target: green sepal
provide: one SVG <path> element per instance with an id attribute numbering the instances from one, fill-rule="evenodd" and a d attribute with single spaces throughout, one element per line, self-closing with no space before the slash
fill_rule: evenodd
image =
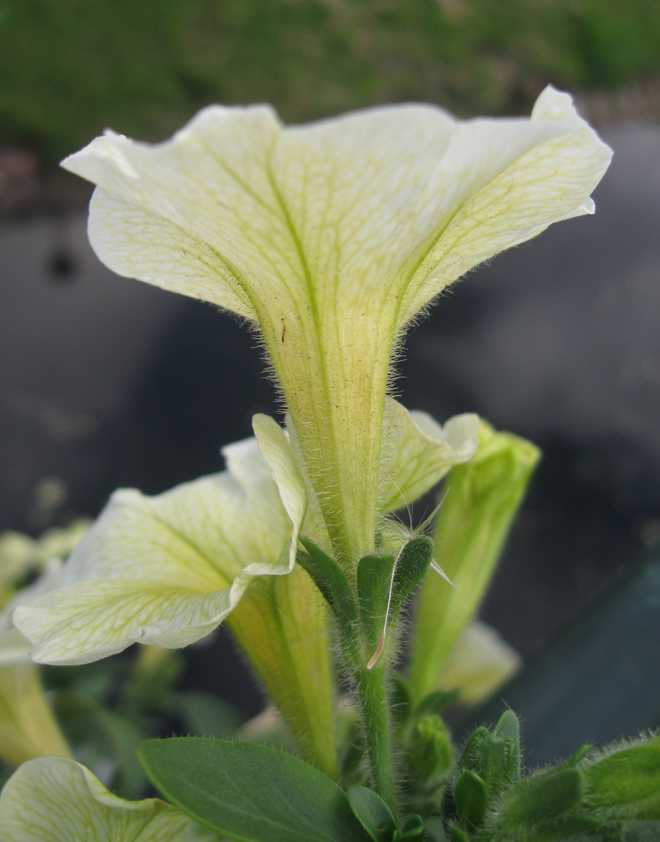
<path id="1" fill-rule="evenodd" d="M 434 816 L 426 819 L 425 826 L 426 838 L 427 842 L 447 842 L 447 835 L 445 829 L 445 825 L 441 818 Z"/>
<path id="2" fill-rule="evenodd" d="M 454 796 L 457 814 L 461 826 L 470 830 L 480 827 L 486 815 L 488 807 L 488 792 L 486 784 L 474 771 L 467 769 L 462 772 L 454 789 Z"/>
<path id="3" fill-rule="evenodd" d="M 460 769 L 474 769 L 477 765 L 480 747 L 483 742 L 490 737 L 490 731 L 484 726 L 478 726 L 472 733 L 466 742 L 460 762 Z"/>
<path id="4" fill-rule="evenodd" d="M 520 779 L 521 759 L 520 736 L 520 726 L 518 718 L 512 709 L 507 709 L 501 716 L 494 730 L 494 735 L 507 740 L 508 750 L 508 762 L 507 779 L 509 783 L 516 783 Z"/>
<path id="5" fill-rule="evenodd" d="M 632 820 L 660 820 L 660 737 L 655 737 L 645 742 L 626 747 L 582 768 L 589 789 L 589 805 L 593 811 L 605 817 L 615 811 L 618 818 Z"/>
<path id="6" fill-rule="evenodd" d="M 426 574 L 433 558 L 434 552 L 434 545 L 432 540 L 424 535 L 408 541 L 402 548 L 397 559 L 392 585 L 392 604 L 391 609 L 397 618 L 406 599 Z"/>
<path id="7" fill-rule="evenodd" d="M 146 741 L 138 747 L 137 756 L 151 782 L 168 800 L 198 822 L 223 836 L 243 842 L 367 842 L 368 838 L 352 811 L 345 793 L 326 775 L 292 755 L 264 746 L 243 742 L 193 738 L 172 738 Z"/>
<path id="8" fill-rule="evenodd" d="M 410 764 L 415 773 L 424 781 L 431 781 L 439 778 L 448 772 L 453 759 L 453 749 L 449 730 L 441 718 L 435 715 L 429 715 L 421 718 L 415 722 L 411 732 L 408 744 L 408 749 L 410 753 Z"/>
<path id="9" fill-rule="evenodd" d="M 591 751 L 591 744 L 585 743 L 561 763 L 557 767 L 557 769 L 570 768 L 576 767 Z"/>
<path id="10" fill-rule="evenodd" d="M 306 536 L 300 536 L 299 540 L 307 552 L 298 552 L 297 561 L 309 575 L 331 608 L 337 620 L 342 648 L 345 657 L 355 665 L 359 659 L 358 629 L 359 625 L 357 604 L 346 575 L 336 561 Z"/>
<path id="11" fill-rule="evenodd" d="M 519 762 L 515 744 L 512 740 L 505 740 L 492 736 L 481 744 L 477 763 L 477 771 L 486 783 L 491 799 L 497 796 L 507 789 L 514 783 L 517 766 Z"/>
<path id="12" fill-rule="evenodd" d="M 516 786 L 504 806 L 500 814 L 502 826 L 536 825 L 542 822 L 556 818 L 578 806 L 584 796 L 585 782 L 583 772 L 573 768 L 550 772 L 526 779 Z"/>
<path id="13" fill-rule="evenodd" d="M 359 610 L 363 636 L 365 640 L 368 652 L 371 656 L 379 645 L 384 628 L 390 601 L 390 586 L 392 582 L 392 571 L 394 564 L 394 557 L 389 555 L 369 555 L 360 559 L 357 568 L 357 582 L 359 602 Z"/>
<path id="14" fill-rule="evenodd" d="M 449 707 L 459 700 L 461 695 L 461 689 L 458 688 L 448 691 L 441 690 L 433 691 L 421 699 L 414 710 L 415 716 L 421 716 L 427 714 L 435 714 L 440 715 Z"/>
<path id="15" fill-rule="evenodd" d="M 397 824 L 388 806 L 379 795 L 369 788 L 358 786 L 353 786 L 348 791 L 347 795 L 350 806 L 354 814 L 371 839 L 375 842 L 391 842 L 397 829 Z"/>
<path id="16" fill-rule="evenodd" d="M 452 827 L 449 832 L 450 834 L 450 842 L 469 842 L 468 837 L 464 831 L 456 827 Z"/>
<path id="17" fill-rule="evenodd" d="M 420 842 L 424 839 L 425 833 L 424 821 L 421 816 L 416 814 L 407 818 L 401 830 L 396 831 L 393 838 L 393 842 Z"/>

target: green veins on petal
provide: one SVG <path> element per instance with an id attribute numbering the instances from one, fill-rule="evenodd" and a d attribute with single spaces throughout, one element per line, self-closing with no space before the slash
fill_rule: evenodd
<path id="1" fill-rule="evenodd" d="M 4 787 L 0 796 L 0 838 L 5 842 L 185 842 L 192 839 L 192 822 L 177 809 L 155 798 L 134 802 L 126 801 L 111 794 L 89 770 L 74 761 L 57 757 L 47 757 L 25 762 L 14 774 Z"/>
<path id="2" fill-rule="evenodd" d="M 383 418 L 393 349 L 418 312 L 466 271 L 506 248 L 530 239 L 555 221 L 594 211 L 589 197 L 608 165 L 611 152 L 574 110 L 570 97 L 549 87 L 540 95 L 530 118 L 459 120 L 433 105 L 405 105 L 374 108 L 304 126 L 284 127 L 268 106 L 206 108 L 167 143 L 149 146 L 109 132 L 63 162 L 64 167 L 98 185 L 90 209 L 89 236 L 100 259 L 116 272 L 220 305 L 258 326 L 295 427 L 306 468 L 338 560 L 348 565 L 372 551 L 377 513 Z"/>

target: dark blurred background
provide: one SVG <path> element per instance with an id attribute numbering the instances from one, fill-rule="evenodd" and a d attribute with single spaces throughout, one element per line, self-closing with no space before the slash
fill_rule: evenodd
<path id="1" fill-rule="evenodd" d="M 57 160 L 84 145 L 107 126 L 144 140 L 163 140 L 205 104 L 270 101 L 287 121 L 302 121 L 378 103 L 419 100 L 437 103 L 462 116 L 526 114 L 547 82 L 575 93 L 579 107 L 615 149 L 614 163 L 596 193 L 597 215 L 561 223 L 531 243 L 501 256 L 457 285 L 410 335 L 400 383 L 403 402 L 443 419 L 456 412 L 477 411 L 494 424 L 534 440 L 545 454 L 481 615 L 526 656 L 593 598 L 608 578 L 660 543 L 660 6 L 655 0 L 217 0 L 0 0 L 0 528 L 37 533 L 81 514 L 96 515 L 114 487 L 134 485 L 151 494 L 222 467 L 219 447 L 250 434 L 251 415 L 276 409 L 254 340 L 231 319 L 208 306 L 114 276 L 97 262 L 86 241 L 85 225 L 89 186 L 56 168 Z M 252 713 L 261 705 L 252 680 L 222 630 L 205 643 L 186 650 L 188 687 L 214 688 Z"/>

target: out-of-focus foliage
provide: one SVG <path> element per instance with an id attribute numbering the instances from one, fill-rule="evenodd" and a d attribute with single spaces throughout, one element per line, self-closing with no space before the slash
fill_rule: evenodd
<path id="1" fill-rule="evenodd" d="M 433 0 L 139 0 L 1 0 L 0 9 L 0 143 L 29 144 L 51 164 L 107 127 L 152 141 L 167 136 L 205 104 L 271 101 L 287 121 L 307 120 L 370 104 L 408 100 L 434 101 L 459 113 L 513 113 L 525 111 L 547 81 L 572 91 L 614 87 L 660 72 L 660 4 L 653 0 Z"/>

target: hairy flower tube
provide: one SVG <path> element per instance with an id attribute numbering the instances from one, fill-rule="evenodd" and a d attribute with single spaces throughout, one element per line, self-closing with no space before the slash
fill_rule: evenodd
<path id="1" fill-rule="evenodd" d="M 307 474 L 336 557 L 345 568 L 373 550 L 382 456 L 383 423 L 392 358 L 407 327 L 441 291 L 472 267 L 508 247 L 529 240 L 553 222 L 594 211 L 590 195 L 609 164 L 610 150 L 575 112 L 570 97 L 549 87 L 540 96 L 529 119 L 480 119 L 461 122 L 433 105 L 406 105 L 376 108 L 304 126 L 284 127 L 269 106 L 206 108 L 168 143 L 152 146 L 109 132 L 63 162 L 64 167 L 97 184 L 90 210 L 89 235 L 96 253 L 113 271 L 217 304 L 247 320 L 261 335 L 288 409 Z"/>

